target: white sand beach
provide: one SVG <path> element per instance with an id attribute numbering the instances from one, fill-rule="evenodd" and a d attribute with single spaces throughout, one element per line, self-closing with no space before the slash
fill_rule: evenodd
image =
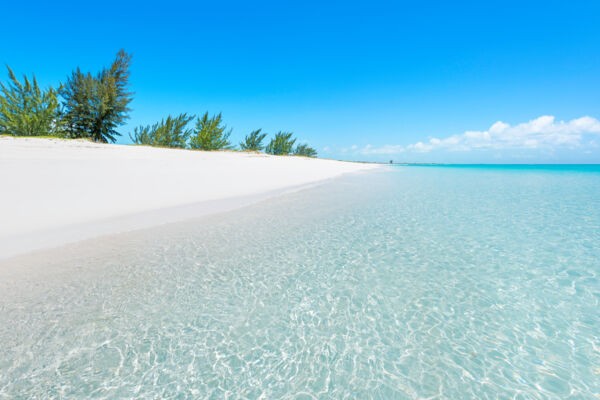
<path id="1" fill-rule="evenodd" d="M 295 189 L 345 174 L 373 169 L 377 165 L 287 156 L 272 156 L 263 154 L 225 151 L 212 152 L 94 143 L 88 141 L 34 138 L 0 137 L 0 259 L 19 254 L 112 233 L 136 229 L 234 209 L 282 192 Z"/>

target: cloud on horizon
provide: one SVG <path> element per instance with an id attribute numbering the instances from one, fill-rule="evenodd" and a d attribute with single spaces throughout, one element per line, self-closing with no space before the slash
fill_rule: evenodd
<path id="1" fill-rule="evenodd" d="M 358 151 L 361 154 L 397 154 L 405 151 L 402 145 L 387 145 L 375 147 L 369 144 Z M 351 146 L 354 147 L 358 146 Z"/>
<path id="2" fill-rule="evenodd" d="M 527 122 L 512 126 L 501 121 L 495 123 L 486 131 L 469 131 L 444 138 L 432 138 L 426 142 L 418 142 L 407 146 L 395 145 L 372 146 L 368 145 L 355 151 L 360 154 L 370 155 L 375 154 L 397 154 L 407 151 L 422 153 L 437 150 L 458 151 L 514 149 L 527 150 L 543 149 L 552 151 L 558 148 L 578 148 L 583 146 L 584 135 L 595 134 L 600 134 L 600 121 L 592 117 L 586 116 L 568 121 L 555 121 L 555 116 L 542 116 Z M 592 139 L 588 144 L 591 148 L 598 145 Z"/>

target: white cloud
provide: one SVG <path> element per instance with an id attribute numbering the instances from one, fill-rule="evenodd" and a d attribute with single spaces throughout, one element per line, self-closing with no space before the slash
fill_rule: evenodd
<path id="1" fill-rule="evenodd" d="M 487 131 L 467 131 L 459 135 L 453 135 L 443 139 L 433 138 L 426 142 L 420 142 L 407 146 L 406 149 L 418 152 L 426 152 L 439 149 L 455 151 L 461 151 L 481 149 L 539 149 L 552 150 L 559 147 L 575 148 L 581 146 L 583 136 L 587 134 L 600 134 L 600 120 L 587 116 L 569 121 L 556 121 L 554 116 L 542 116 L 531 121 L 513 126 L 500 121 L 496 122 Z"/>
<path id="2" fill-rule="evenodd" d="M 527 122 L 512 126 L 501 121 L 495 123 L 486 131 L 469 131 L 444 138 L 432 138 L 425 142 L 419 142 L 406 146 L 390 144 L 375 146 L 369 144 L 361 148 L 355 144 L 338 150 L 342 153 L 348 153 L 366 155 L 385 155 L 398 154 L 409 151 L 416 152 L 428 152 L 434 150 L 465 151 L 482 149 L 489 150 L 501 150 L 505 149 L 522 150 L 536 149 L 551 154 L 556 148 L 599 147 L 597 141 L 589 136 L 600 134 L 600 121 L 592 117 L 587 116 L 567 121 L 555 121 L 555 116 L 542 116 Z M 590 140 L 583 140 L 586 134 Z"/>
<path id="3" fill-rule="evenodd" d="M 362 154 L 397 154 L 405 151 L 402 145 L 393 145 L 373 146 L 369 144 L 359 150 L 356 146 L 357 153 Z"/>

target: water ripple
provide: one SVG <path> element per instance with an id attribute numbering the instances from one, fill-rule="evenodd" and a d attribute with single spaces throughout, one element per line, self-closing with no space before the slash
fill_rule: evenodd
<path id="1" fill-rule="evenodd" d="M 600 174 L 561 173 L 535 170 L 520 174 L 475 169 L 411 168 L 342 179 L 330 185 L 292 194 L 224 215 L 95 240 L 5 262 L 0 289 L 0 398 L 243 398 L 250 399 L 407 398 L 509 398 L 522 399 L 600 397 L 600 209 Z"/>

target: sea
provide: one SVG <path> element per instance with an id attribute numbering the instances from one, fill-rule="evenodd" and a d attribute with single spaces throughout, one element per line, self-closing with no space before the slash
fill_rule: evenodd
<path id="1" fill-rule="evenodd" d="M 447 399 L 600 399 L 600 165 L 472 165 L 404 166 L 349 175 L 228 212 L 142 230 L 103 237 L 0 261 L 0 399 Z"/>

